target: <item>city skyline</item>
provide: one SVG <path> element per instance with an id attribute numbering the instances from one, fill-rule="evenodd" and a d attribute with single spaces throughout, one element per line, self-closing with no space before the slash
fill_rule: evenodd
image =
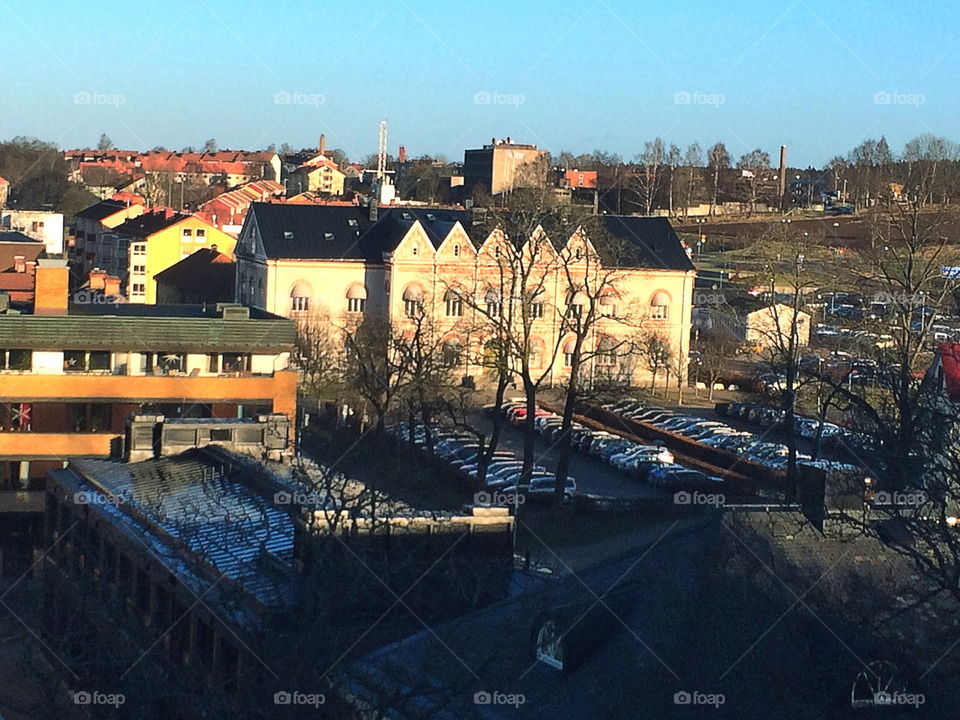
<path id="1" fill-rule="evenodd" d="M 679 145 L 725 143 L 735 158 L 759 147 L 772 154 L 781 143 L 789 146 L 792 167 L 821 166 L 868 138 L 884 135 L 896 153 L 912 137 L 927 133 L 951 137 L 950 119 L 960 108 L 946 90 L 958 80 L 956 9 L 940 3 L 941 22 L 931 26 L 892 9 L 799 2 L 775 8 L 745 1 L 723 10 L 701 2 L 633 8 L 624 3 L 600 0 L 586 7 L 567 3 L 519 8 L 493 3 L 452 13 L 438 3 L 384 3 L 327 10 L 304 3 L 266 9 L 244 3 L 230 11 L 211 3 L 179 3 L 143 9 L 111 3 L 94 21 L 66 3 L 1 10 L 9 28 L 9 83 L 0 137 L 35 136 L 65 147 L 93 146 L 102 132 L 123 148 L 199 146 L 214 137 L 221 147 L 314 146 L 320 133 L 354 160 L 375 152 L 377 123 L 390 120 L 390 152 L 403 143 L 411 156 L 443 154 L 454 160 L 466 149 L 506 135 L 560 153 L 612 152 L 629 160 L 654 136 Z M 37 32 L 60 24 L 78 34 L 80 52 L 67 54 Z M 281 31 L 276 41 L 264 29 L 285 26 L 322 28 L 305 46 Z M 133 33 L 143 38 L 117 57 L 116 48 Z M 81 39 L 86 37 L 115 38 L 101 45 Z M 843 118 L 830 114 L 835 107 L 844 107 Z"/>

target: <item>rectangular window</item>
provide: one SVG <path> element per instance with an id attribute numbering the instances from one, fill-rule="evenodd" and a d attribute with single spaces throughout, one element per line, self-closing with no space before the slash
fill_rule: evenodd
<path id="1" fill-rule="evenodd" d="M 486 304 L 488 316 L 492 318 L 496 318 L 500 317 L 502 308 L 501 303 L 497 302 L 490 302 Z"/>
<path id="2" fill-rule="evenodd" d="M 362 298 L 348 298 L 347 303 L 347 311 L 351 313 L 363 313 L 365 309 L 366 299 Z"/>
<path id="3" fill-rule="evenodd" d="M 463 305 L 462 300 L 458 295 L 453 297 L 449 297 L 445 302 L 446 315 L 449 317 L 460 317 L 463 313 Z"/>
<path id="4" fill-rule="evenodd" d="M 145 283 L 132 283 L 132 294 L 136 296 L 141 296 L 145 295 Z"/>
<path id="5" fill-rule="evenodd" d="M 97 351 L 69 350 L 64 352 L 64 371 L 69 372 L 84 372 L 91 371 L 108 372 L 111 368 L 111 353 L 108 351 Z"/>
<path id="6" fill-rule="evenodd" d="M 533 303 L 530 307 L 530 314 L 532 319 L 542 319 L 544 316 L 544 303 Z"/>
<path id="7" fill-rule="evenodd" d="M 583 310 L 583 305 L 579 304 L 575 304 L 568 307 L 568 317 L 573 318 L 581 318 Z"/>
<path id="8" fill-rule="evenodd" d="M 190 228 L 183 228 L 182 231 L 182 237 L 187 238 L 188 238 L 192 237 L 193 233 L 192 229 Z"/>
<path id="9" fill-rule="evenodd" d="M 222 356 L 222 372 L 226 373 L 237 372 L 247 372 L 250 370 L 251 358 L 250 354 L 224 353 Z"/>
<path id="10" fill-rule="evenodd" d="M 132 272 L 135 274 L 145 274 L 146 269 L 144 264 L 134 264 L 132 267 Z"/>
<path id="11" fill-rule="evenodd" d="M 406 300 L 404 303 L 404 311 L 406 316 L 412 318 L 418 317 L 421 313 L 422 309 L 421 303 L 416 300 Z"/>
<path id="12" fill-rule="evenodd" d="M 132 254 L 135 256 L 146 256 L 146 244 L 138 244 L 132 245 Z"/>
<path id="13" fill-rule="evenodd" d="M 668 306 L 662 305 L 655 305 L 651 307 L 651 319 L 663 320 L 667 319 L 668 315 Z"/>
<path id="14" fill-rule="evenodd" d="M 564 366 L 570 368 L 568 367 L 572 367 L 574 354 L 572 353 L 564 353 Z"/>
<path id="15" fill-rule="evenodd" d="M 309 298 L 305 297 L 291 297 L 291 309 L 295 312 L 305 312 L 309 310 Z"/>
<path id="16" fill-rule="evenodd" d="M 21 350 L 14 349 L 10 350 L 0 350 L 0 370 L 23 371 L 27 371 L 31 370 L 32 364 L 32 352 L 29 350 Z"/>
<path id="17" fill-rule="evenodd" d="M 597 365 L 601 367 L 611 367 L 616 365 L 616 359 L 614 355 L 610 353 L 601 353 L 597 355 Z"/>
<path id="18" fill-rule="evenodd" d="M 205 229 L 200 228 L 196 230 L 196 238 L 205 238 Z"/>
<path id="19" fill-rule="evenodd" d="M 213 428 L 210 432 L 210 438 L 211 442 L 232 442 L 233 436 L 232 430 L 228 428 Z"/>

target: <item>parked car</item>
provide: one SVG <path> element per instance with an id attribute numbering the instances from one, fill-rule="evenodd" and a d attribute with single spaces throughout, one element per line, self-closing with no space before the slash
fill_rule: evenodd
<path id="1" fill-rule="evenodd" d="M 527 488 L 514 485 L 502 487 L 500 491 L 505 494 L 517 493 L 525 497 L 526 501 L 548 500 L 552 497 L 555 491 L 556 478 L 532 478 Z M 564 487 L 564 499 L 569 502 L 577 490 L 577 486 L 575 478 L 567 477 Z"/>
<path id="2" fill-rule="evenodd" d="M 653 469 L 648 473 L 647 480 L 649 484 L 668 492 L 675 492 L 681 490 L 700 490 L 710 488 L 714 486 L 704 473 L 677 465 L 664 465 Z"/>

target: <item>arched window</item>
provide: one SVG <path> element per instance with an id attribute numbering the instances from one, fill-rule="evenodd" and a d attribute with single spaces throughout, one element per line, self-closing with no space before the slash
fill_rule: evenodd
<path id="1" fill-rule="evenodd" d="M 661 290 L 653 294 L 650 303 L 651 307 L 650 316 L 653 319 L 666 320 L 669 316 L 669 308 L 671 301 L 669 294 Z"/>
<path id="2" fill-rule="evenodd" d="M 488 316 L 492 318 L 496 318 L 500 317 L 502 310 L 502 302 L 500 292 L 494 288 L 490 288 L 485 292 L 484 301 Z"/>
<path id="3" fill-rule="evenodd" d="M 312 289 L 307 283 L 301 282 L 297 282 L 293 287 L 291 291 L 291 311 L 296 312 L 305 312 L 309 311 L 310 299 L 312 295 Z"/>
<path id="4" fill-rule="evenodd" d="M 582 318 L 584 307 L 590 303 L 585 293 L 579 290 L 571 291 L 568 297 L 568 317 L 573 318 Z"/>
<path id="5" fill-rule="evenodd" d="M 459 292 L 453 289 L 449 289 L 444 295 L 445 311 L 447 317 L 460 317 L 463 313 L 463 301 Z"/>
<path id="6" fill-rule="evenodd" d="M 544 317 L 545 297 L 544 288 L 540 287 L 532 289 L 528 294 L 529 298 L 530 319 L 540 319 Z"/>
<path id="7" fill-rule="evenodd" d="M 423 311 L 423 299 L 424 295 L 423 290 L 419 285 L 414 284 L 407 287 L 404 291 L 402 297 L 404 304 L 404 312 L 407 317 L 418 317 Z"/>
<path id="8" fill-rule="evenodd" d="M 543 340 L 534 337 L 530 339 L 529 360 L 530 367 L 536 369 L 542 368 L 544 364 L 545 344 Z"/>
<path id="9" fill-rule="evenodd" d="M 460 340 L 455 337 L 451 337 L 444 342 L 442 349 L 442 354 L 443 364 L 448 367 L 455 367 L 461 364 L 462 350 L 462 346 Z"/>
<path id="10" fill-rule="evenodd" d="M 367 292 L 364 286 L 359 284 L 355 284 L 348 289 L 346 294 L 347 306 L 347 312 L 352 313 L 364 313 L 367 299 Z"/>
<path id="11" fill-rule="evenodd" d="M 598 342 L 597 351 L 597 365 L 603 367 L 612 367 L 616 365 L 618 344 L 616 340 L 609 336 L 602 336 Z"/>
<path id="12" fill-rule="evenodd" d="M 618 296 L 615 291 L 609 290 L 602 294 L 599 303 L 601 314 L 606 317 L 617 317 Z"/>
<path id="13" fill-rule="evenodd" d="M 563 344 L 562 351 L 564 355 L 564 367 L 572 367 L 574 360 L 574 356 L 576 349 L 576 338 L 570 338 Z"/>

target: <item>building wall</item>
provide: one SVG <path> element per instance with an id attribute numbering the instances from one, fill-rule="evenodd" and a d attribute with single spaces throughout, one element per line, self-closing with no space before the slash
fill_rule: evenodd
<path id="1" fill-rule="evenodd" d="M 436 347 L 446 340 L 454 340 L 462 346 L 463 374 L 482 377 L 484 371 L 479 360 L 491 335 L 489 318 L 483 313 L 485 294 L 491 287 L 503 294 L 509 289 L 502 280 L 504 263 L 495 256 L 497 242 L 491 238 L 477 251 L 461 227 L 455 227 L 437 250 L 417 222 L 383 266 L 367 266 L 358 261 L 272 260 L 238 259 L 238 299 L 287 317 L 325 319 L 335 331 L 363 318 L 380 317 L 396 328 L 413 331 L 415 324 L 405 313 L 404 292 L 415 285 L 422 289 L 426 316 Z M 639 356 L 622 357 L 626 343 L 636 341 L 642 331 L 659 332 L 669 343 L 676 357 L 686 357 L 689 351 L 694 272 L 639 269 L 608 271 L 583 264 L 615 284 L 617 318 L 601 318 L 589 343 L 599 343 L 604 336 L 610 336 L 617 346 L 615 371 L 627 374 L 635 384 L 647 383 L 649 374 Z M 560 337 L 562 318 L 568 298 L 567 274 L 545 255 L 545 267 L 527 277 L 543 285 L 546 303 L 543 318 L 534 321 L 532 335 L 541 345 L 541 369 L 552 382 L 559 382 L 569 373 L 562 348 L 568 337 Z M 347 313 L 347 291 L 362 284 L 368 293 L 364 315 Z M 468 293 L 461 317 L 447 317 L 445 295 L 452 288 Z M 670 300 L 665 319 L 652 318 L 651 299 L 662 291 Z M 295 311 L 290 298 L 296 290 L 308 298 L 307 311 Z M 601 367 L 591 360 L 587 373 L 601 372 Z"/>
<path id="2" fill-rule="evenodd" d="M 765 349 L 787 346 L 793 322 L 793 310 L 788 305 L 778 305 L 775 312 L 769 308 L 763 308 L 746 315 L 745 332 L 745 339 L 749 345 Z M 797 322 L 798 343 L 802 346 L 809 345 L 811 326 L 811 316 L 805 312 L 800 312 Z"/>
<path id="3" fill-rule="evenodd" d="M 146 239 L 146 256 L 135 255 L 135 245 L 142 244 L 142 240 L 131 239 L 128 250 L 129 256 L 128 263 L 130 278 L 127 284 L 127 296 L 130 302 L 150 304 L 156 304 L 157 298 L 155 275 L 165 270 L 199 249 L 216 247 L 218 251 L 233 258 L 236 239 L 219 230 L 200 218 L 191 216 L 185 220 L 152 235 Z M 144 285 L 144 293 L 134 292 L 134 286 Z M 144 266 L 144 272 L 135 272 L 135 266 Z M 204 231 L 203 239 L 197 237 L 197 230 Z M 185 229 L 190 231 L 190 237 L 184 235 Z"/>
<path id="4" fill-rule="evenodd" d="M 0 225 L 13 230 L 18 230 L 31 237 L 44 243 L 47 254 L 61 254 L 64 250 L 64 229 L 63 214 L 45 211 L 33 210 L 4 210 L 0 216 Z"/>

